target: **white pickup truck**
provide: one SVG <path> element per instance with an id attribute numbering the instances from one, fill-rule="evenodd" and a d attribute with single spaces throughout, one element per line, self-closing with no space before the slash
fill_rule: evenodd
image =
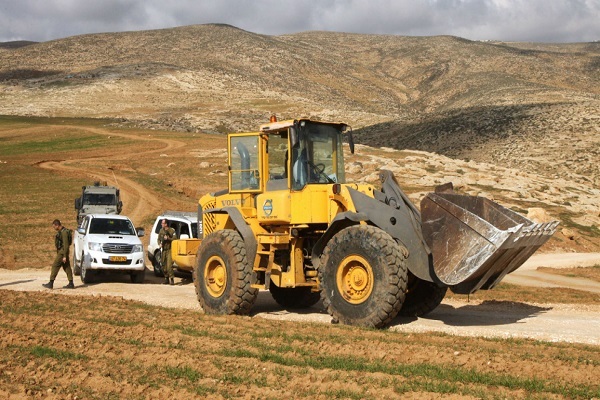
<path id="1" fill-rule="evenodd" d="M 144 235 L 144 229 L 137 230 L 129 218 L 125 216 L 110 214 L 90 214 L 84 218 L 74 235 L 74 252 L 73 261 L 75 274 L 81 276 L 82 283 L 90 283 L 99 272 L 117 272 L 129 274 L 133 283 L 140 283 L 144 282 L 145 272 L 144 250 L 140 237 Z"/>

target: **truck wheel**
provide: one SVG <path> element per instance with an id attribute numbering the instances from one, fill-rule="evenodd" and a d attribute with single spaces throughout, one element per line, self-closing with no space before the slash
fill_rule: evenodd
<path id="1" fill-rule="evenodd" d="M 73 274 L 77 276 L 79 276 L 81 273 L 81 264 L 83 260 L 83 254 L 80 260 L 77 258 L 75 250 L 74 249 L 73 258 Z"/>
<path id="2" fill-rule="evenodd" d="M 155 276 L 160 277 L 164 277 L 164 273 L 162 269 L 161 261 L 162 257 L 162 254 L 160 250 L 158 250 L 154 253 L 154 257 L 152 261 L 152 262 L 154 273 Z"/>
<path id="3" fill-rule="evenodd" d="M 83 253 L 80 262 L 80 273 L 81 281 L 86 284 L 91 283 L 93 282 L 95 275 L 95 271 L 92 270 L 86 267 L 84 260 L 84 256 Z"/>
<path id="4" fill-rule="evenodd" d="M 328 243 L 324 251 L 319 269 L 319 277 L 321 285 L 321 297 L 327 310 L 335 322 L 340 322 L 345 324 L 379 328 L 384 327 L 398 314 L 404 300 L 408 274 L 405 260 L 407 251 L 382 229 L 366 225 L 354 225 L 346 228 L 337 233 Z"/>
<path id="5" fill-rule="evenodd" d="M 197 296 L 200 303 L 205 312 L 209 314 L 233 314 L 244 315 L 249 313 L 258 296 L 258 290 L 251 287 L 253 274 L 253 265 L 247 261 L 245 244 L 239 233 L 233 230 L 219 230 L 204 238 L 197 254 L 197 264 L 193 272 L 193 278 Z"/>
<path id="6" fill-rule="evenodd" d="M 409 273 L 408 290 L 407 288 L 406 297 L 399 314 L 408 317 L 420 317 L 425 315 L 437 308 L 445 296 L 447 291 L 447 287 L 440 287 L 436 284 L 432 282 L 422 280 Z"/>
<path id="7" fill-rule="evenodd" d="M 274 300 L 280 305 L 285 308 L 289 308 L 293 309 L 298 308 L 307 308 L 312 306 L 320 300 L 320 292 L 312 292 L 310 287 L 281 288 L 276 286 L 272 281 L 269 286 L 269 290 Z"/>
<path id="8" fill-rule="evenodd" d="M 130 276 L 131 278 L 132 283 L 140 284 L 144 282 L 145 276 L 145 268 L 144 270 L 132 272 Z"/>

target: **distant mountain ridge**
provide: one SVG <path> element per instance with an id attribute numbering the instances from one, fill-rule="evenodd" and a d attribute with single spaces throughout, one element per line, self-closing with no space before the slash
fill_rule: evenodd
<path id="1" fill-rule="evenodd" d="M 10 48 L 0 46 L 0 114 L 120 118 L 140 126 L 213 133 L 253 130 L 273 112 L 284 118 L 303 116 L 348 122 L 356 129 L 358 141 L 370 145 L 435 151 L 445 155 L 542 170 L 563 175 L 585 172 L 598 185 L 600 90 L 600 43 L 557 44 L 478 42 L 449 36 L 421 37 L 314 32 L 275 36 L 256 34 L 227 25 L 209 24 L 158 30 L 84 35 Z M 545 160 L 544 154 L 562 162 Z"/>
<path id="2" fill-rule="evenodd" d="M 0 42 L 0 48 L 11 49 L 19 48 L 22 47 L 38 43 L 39 42 L 21 40 L 21 41 Z"/>

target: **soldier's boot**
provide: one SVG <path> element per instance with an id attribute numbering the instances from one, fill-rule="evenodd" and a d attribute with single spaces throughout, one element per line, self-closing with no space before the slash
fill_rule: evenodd
<path id="1" fill-rule="evenodd" d="M 174 278 L 170 278 L 170 285 L 174 285 Z"/>
<path id="2" fill-rule="evenodd" d="M 74 289 L 75 287 L 73 282 L 71 279 L 67 285 L 63 286 L 63 289 Z"/>
<path id="3" fill-rule="evenodd" d="M 42 284 L 42 286 L 48 289 L 53 289 L 53 282 L 55 281 L 51 280 L 48 283 L 44 284 Z"/>
<path id="4" fill-rule="evenodd" d="M 165 282 L 164 280 L 163 285 L 168 285 L 170 283 L 169 280 L 168 276 L 166 277 L 165 278 Z"/>

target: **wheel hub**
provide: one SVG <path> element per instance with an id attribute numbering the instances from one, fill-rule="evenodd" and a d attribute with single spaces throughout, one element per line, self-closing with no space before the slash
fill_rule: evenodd
<path id="1" fill-rule="evenodd" d="M 353 255 L 345 258 L 341 263 L 338 269 L 336 280 L 339 291 L 345 300 L 352 304 L 358 304 L 362 303 L 368 299 L 372 293 L 374 280 L 372 267 L 368 261 L 362 257 L 357 255 Z"/>
<path id="2" fill-rule="evenodd" d="M 205 282 L 206 287 L 211 296 L 216 297 L 221 296 L 224 292 L 226 287 L 227 281 L 227 277 L 225 264 L 221 258 L 217 256 L 213 256 L 207 261 L 204 274 Z"/>

